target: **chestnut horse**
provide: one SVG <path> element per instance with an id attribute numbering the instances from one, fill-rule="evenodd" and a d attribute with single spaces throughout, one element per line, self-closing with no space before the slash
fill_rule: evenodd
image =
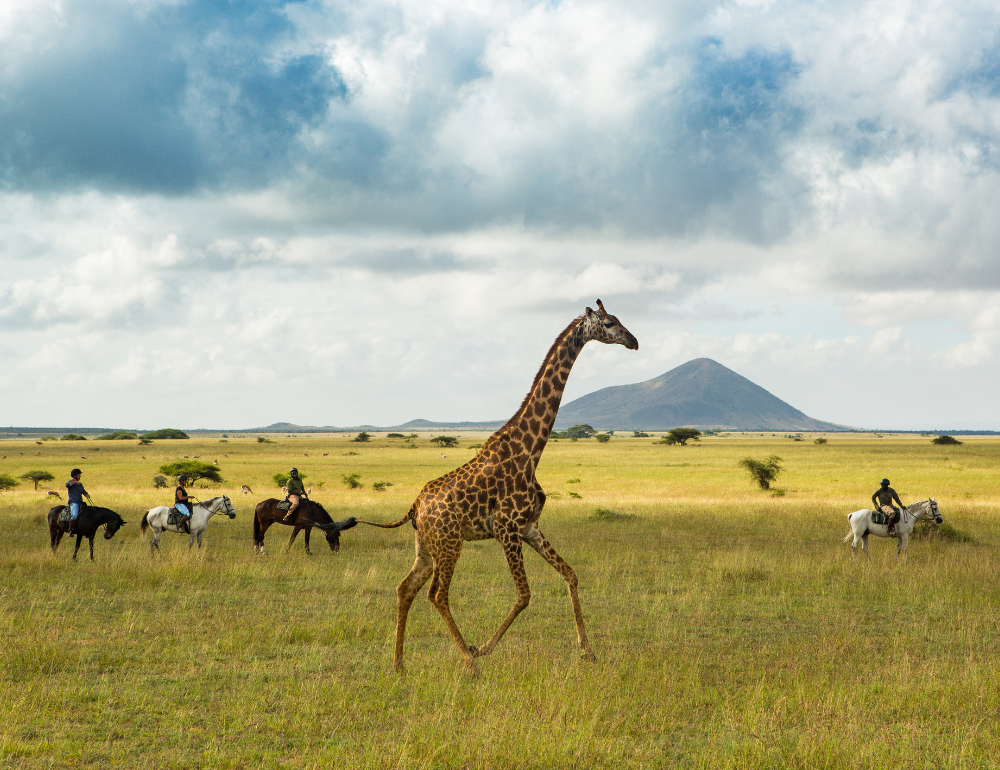
<path id="1" fill-rule="evenodd" d="M 83 536 L 89 540 L 90 560 L 94 559 L 93 552 L 94 538 L 99 527 L 104 525 L 105 529 L 104 539 L 109 540 L 113 537 L 120 527 L 126 523 L 117 513 L 110 509 L 88 505 L 81 505 L 77 520 L 74 526 L 74 533 L 76 537 L 76 545 L 72 557 L 76 560 Z M 50 531 L 50 546 L 54 554 L 63 536 L 67 531 L 59 521 L 59 515 L 68 506 L 58 505 L 51 508 L 48 514 L 48 523 Z"/>
<path id="2" fill-rule="evenodd" d="M 340 547 L 339 533 L 356 525 L 357 521 L 355 516 L 335 523 L 320 504 L 303 498 L 296 510 L 293 522 L 287 525 L 293 528 L 286 550 L 290 549 L 300 530 L 305 530 L 305 552 L 312 555 L 309 547 L 311 528 L 316 527 L 324 531 L 331 551 L 338 552 Z M 279 500 L 270 498 L 263 501 L 256 506 L 254 520 L 254 551 L 262 554 L 266 553 L 264 546 L 264 537 L 267 530 L 274 523 L 282 524 L 287 511 L 278 508 Z"/>

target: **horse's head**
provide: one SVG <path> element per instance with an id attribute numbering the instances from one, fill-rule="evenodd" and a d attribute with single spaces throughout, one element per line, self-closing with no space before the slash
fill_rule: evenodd
<path id="1" fill-rule="evenodd" d="M 316 527 L 323 530 L 326 536 L 327 541 L 330 547 L 331 551 L 335 552 L 339 551 L 340 545 L 340 532 L 345 529 L 355 526 L 357 522 L 356 518 L 353 517 L 339 522 L 331 522 L 323 524 L 319 523 L 315 524 Z"/>
<path id="2" fill-rule="evenodd" d="M 120 528 L 128 522 L 122 519 L 119 515 L 114 514 L 105 525 L 105 530 L 104 539 L 109 540 L 113 537 Z"/>
<path id="3" fill-rule="evenodd" d="M 936 524 L 941 524 L 943 521 L 941 514 L 940 514 L 937 502 L 933 498 L 929 500 L 930 508 L 930 512 L 934 519 Z"/>
<path id="4" fill-rule="evenodd" d="M 223 500 L 222 509 L 225 514 L 232 520 L 236 517 L 236 513 L 228 496 L 223 495 L 222 500 Z"/>

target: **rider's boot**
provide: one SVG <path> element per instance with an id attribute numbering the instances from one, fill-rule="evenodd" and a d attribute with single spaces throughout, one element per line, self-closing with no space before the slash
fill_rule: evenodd
<path id="1" fill-rule="evenodd" d="M 285 524 L 292 524 L 294 519 L 294 515 L 297 509 L 298 504 L 293 504 L 280 523 Z"/>
<path id="2" fill-rule="evenodd" d="M 186 517 L 182 521 L 180 525 L 181 529 L 187 534 L 191 534 L 190 523 L 190 518 Z"/>

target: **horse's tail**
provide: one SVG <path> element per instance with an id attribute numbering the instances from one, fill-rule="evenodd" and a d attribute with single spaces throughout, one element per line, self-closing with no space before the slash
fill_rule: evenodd
<path id="1" fill-rule="evenodd" d="M 381 528 L 397 528 L 414 518 L 417 503 L 415 501 L 403 518 L 396 522 L 387 524 L 372 522 L 361 520 L 357 520 L 357 523 L 364 524 Z"/>
<path id="2" fill-rule="evenodd" d="M 253 516 L 253 530 L 254 544 L 257 545 L 261 542 L 261 527 L 259 518 L 256 509 Z"/>
<path id="3" fill-rule="evenodd" d="M 142 537 L 145 538 L 146 532 L 149 526 L 148 518 L 149 512 L 148 510 L 143 516 L 140 525 Z"/>

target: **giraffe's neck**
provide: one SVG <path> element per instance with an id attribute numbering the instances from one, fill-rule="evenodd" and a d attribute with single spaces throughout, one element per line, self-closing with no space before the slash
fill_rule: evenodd
<path id="1" fill-rule="evenodd" d="M 586 341 L 581 319 L 577 319 L 559 336 L 546 356 L 530 392 L 519 410 L 497 434 L 497 438 L 504 436 L 510 440 L 516 453 L 527 457 L 529 471 L 533 473 L 551 433 L 570 372 Z M 522 444 L 524 452 L 517 452 L 516 443 Z"/>

